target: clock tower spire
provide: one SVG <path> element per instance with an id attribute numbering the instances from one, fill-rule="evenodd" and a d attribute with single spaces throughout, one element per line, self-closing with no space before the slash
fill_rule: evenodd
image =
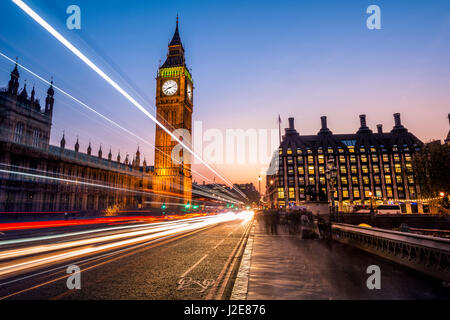
<path id="1" fill-rule="evenodd" d="M 193 79 L 186 65 L 183 47 L 179 31 L 179 24 L 177 15 L 175 32 L 168 46 L 168 52 L 166 60 L 159 68 L 156 80 L 156 97 L 157 119 L 185 143 L 190 146 L 190 142 L 185 139 L 192 136 L 193 90 Z M 162 129 L 157 126 L 155 137 L 155 180 L 154 189 L 158 192 L 159 198 L 157 202 L 166 203 L 178 202 L 186 204 L 191 201 L 192 178 L 191 174 L 190 155 Z"/>

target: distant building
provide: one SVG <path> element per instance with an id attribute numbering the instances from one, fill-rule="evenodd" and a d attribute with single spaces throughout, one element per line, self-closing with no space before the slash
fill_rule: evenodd
<path id="1" fill-rule="evenodd" d="M 271 166 L 267 174 L 267 188 L 266 197 L 271 207 L 285 207 L 291 205 L 300 205 L 306 201 L 315 200 L 327 201 L 329 197 L 326 173 L 328 160 L 332 159 L 337 170 L 336 191 L 334 195 L 335 200 L 341 211 L 350 211 L 356 205 L 369 205 L 372 198 L 373 204 L 394 203 L 400 204 L 403 212 L 416 212 L 423 211 L 422 204 L 416 201 L 420 193 L 420 189 L 415 180 L 412 167 L 412 155 L 423 146 L 422 142 L 401 124 L 400 114 L 396 113 L 394 117 L 395 124 L 391 132 L 383 132 L 382 125 L 377 125 L 377 132 L 373 132 L 366 126 L 366 115 L 360 115 L 360 128 L 355 134 L 333 134 L 327 126 L 327 117 L 321 117 L 322 127 L 317 135 L 300 135 L 294 127 L 294 118 L 289 118 L 289 127 L 285 131 L 278 153 L 278 158 L 273 159 Z"/>
<path id="2" fill-rule="evenodd" d="M 450 129 L 445 140 L 445 144 L 450 145 Z M 450 114 L 448 114 L 448 119 L 450 124 Z"/>

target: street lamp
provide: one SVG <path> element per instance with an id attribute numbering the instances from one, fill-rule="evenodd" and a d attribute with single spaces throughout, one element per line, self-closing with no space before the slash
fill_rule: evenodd
<path id="1" fill-rule="evenodd" d="M 370 198 L 370 213 L 372 214 L 374 213 L 373 204 L 373 194 L 370 190 L 369 194 Z"/>
<path id="2" fill-rule="evenodd" d="M 332 158 L 328 160 L 326 172 L 326 177 L 328 185 L 329 198 L 331 201 L 330 222 L 331 223 L 332 218 L 332 214 L 336 213 L 335 212 L 334 194 L 335 190 L 335 185 L 337 174 L 337 169 Z"/>

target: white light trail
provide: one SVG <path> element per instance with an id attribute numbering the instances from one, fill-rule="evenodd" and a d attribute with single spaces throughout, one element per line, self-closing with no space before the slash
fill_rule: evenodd
<path id="1" fill-rule="evenodd" d="M 207 217 L 196 218 L 192 218 L 190 224 L 183 220 L 178 224 L 173 224 L 170 226 L 165 226 L 161 223 L 157 233 L 155 229 L 130 232 L 122 234 L 111 235 L 71 241 L 64 243 L 54 243 L 46 245 L 24 248 L 17 250 L 10 250 L 3 252 L 2 258 L 14 259 L 0 264 L 0 278 L 12 273 L 22 272 L 28 269 L 59 262 L 69 259 L 73 259 L 79 257 L 99 253 L 106 251 L 113 250 L 143 242 L 168 236 L 196 230 L 223 222 L 238 220 L 244 220 L 248 217 L 234 214 L 230 213 Z M 24 257 L 31 254 L 36 254 L 38 256 Z M 113 241 L 108 243 L 103 243 L 106 241 Z M 71 248 L 73 248 L 69 251 L 65 251 Z"/>
<path id="2" fill-rule="evenodd" d="M 123 96 L 168 134 L 177 142 L 216 175 L 231 187 L 234 188 L 236 187 L 226 178 L 220 174 L 200 157 L 200 156 L 195 153 L 175 135 L 161 123 L 138 102 L 132 97 L 113 80 L 104 72 L 71 43 L 26 4 L 21 0 L 11 0 L 14 3 L 39 24 L 87 65 L 107 82 Z"/>

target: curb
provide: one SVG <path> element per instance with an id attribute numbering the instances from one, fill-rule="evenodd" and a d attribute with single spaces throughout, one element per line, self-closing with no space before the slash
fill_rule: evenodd
<path id="1" fill-rule="evenodd" d="M 251 259 L 253 248 L 253 241 L 255 230 L 255 225 L 253 221 L 253 226 L 246 244 L 239 268 L 237 276 L 233 287 L 231 296 L 229 300 L 247 300 L 248 286 L 250 273 Z"/>

